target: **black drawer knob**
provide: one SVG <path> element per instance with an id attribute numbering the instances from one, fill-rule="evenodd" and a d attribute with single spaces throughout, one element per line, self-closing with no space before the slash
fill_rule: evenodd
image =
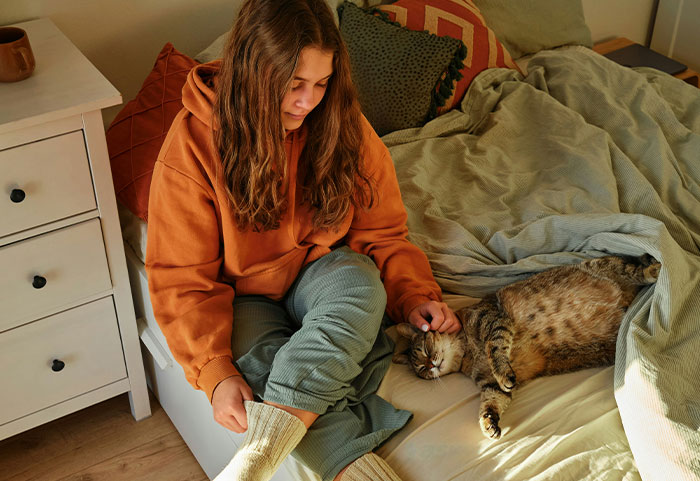
<path id="1" fill-rule="evenodd" d="M 46 278 L 43 277 L 38 275 L 35 275 L 33 279 L 33 280 L 32 284 L 34 288 L 39 289 L 43 288 L 46 284 L 47 282 Z"/>
<path id="2" fill-rule="evenodd" d="M 26 195 L 24 191 L 20 189 L 13 189 L 11 192 L 10 196 L 10 200 L 14 203 L 19 203 L 23 201 L 25 199 Z"/>
<path id="3" fill-rule="evenodd" d="M 61 371 L 65 366 L 65 364 L 62 360 L 54 359 L 51 367 L 52 371 L 57 372 Z"/>

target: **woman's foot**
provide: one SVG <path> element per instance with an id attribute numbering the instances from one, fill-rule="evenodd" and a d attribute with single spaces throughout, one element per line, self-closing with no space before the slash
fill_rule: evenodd
<path id="1" fill-rule="evenodd" d="M 215 481 L 268 481 L 274 474 L 287 456 L 297 445 L 306 433 L 307 429 L 304 422 L 294 415 L 284 410 L 269 404 L 250 401 L 244 401 L 248 423 L 248 427 L 245 438 L 231 462 L 216 476 Z"/>

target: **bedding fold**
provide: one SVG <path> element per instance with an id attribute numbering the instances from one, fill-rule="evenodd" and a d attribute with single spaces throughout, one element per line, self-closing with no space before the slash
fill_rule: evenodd
<path id="1" fill-rule="evenodd" d="M 627 69 L 583 47 L 572 47 L 537 53 L 529 60 L 527 77 L 506 69 L 487 69 L 474 80 L 459 109 L 443 115 L 420 128 L 397 131 L 382 138 L 392 154 L 408 216 L 410 239 L 427 253 L 437 281 L 445 291 L 479 298 L 507 284 L 548 268 L 606 254 L 653 255 L 664 265 L 657 284 L 642 291 L 628 311 L 619 333 L 614 374 L 614 397 L 637 469 L 643 480 L 700 480 L 700 384 L 697 373 L 700 365 L 700 90 L 652 69 Z M 551 472 L 574 472 L 591 458 L 570 457 L 528 471 L 528 478 L 511 477 L 507 479 L 555 479 Z M 621 473 L 604 479 L 628 479 Z M 590 402 L 581 409 L 596 409 Z"/>

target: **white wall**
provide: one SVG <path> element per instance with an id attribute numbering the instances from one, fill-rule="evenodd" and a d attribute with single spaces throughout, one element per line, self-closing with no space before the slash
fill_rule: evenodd
<path id="1" fill-rule="evenodd" d="M 114 85 L 121 92 L 125 102 L 133 98 L 151 69 L 157 54 L 168 40 L 179 50 L 192 57 L 229 28 L 237 12 L 241 0 L 0 0 L 0 26 L 48 16 Z M 595 42 L 616 36 L 625 36 L 642 44 L 646 41 L 654 0 L 583 0 L 584 12 Z M 105 123 L 109 123 L 121 107 L 117 106 L 104 111 Z"/>
<path id="2" fill-rule="evenodd" d="M 654 50 L 671 57 L 683 63 L 696 72 L 700 72 L 700 24 L 700 0 L 660 0 L 658 13 L 654 28 L 651 46 Z"/>
<path id="3" fill-rule="evenodd" d="M 594 43 L 617 37 L 625 37 L 638 43 L 646 45 L 655 6 L 655 0 L 582 0 L 586 21 L 591 31 Z"/>
<path id="4" fill-rule="evenodd" d="M 57 26 L 111 82 L 121 93 L 125 102 L 133 98 L 151 69 L 158 53 L 166 42 L 170 41 L 177 49 L 190 56 L 194 56 L 218 36 L 229 28 L 238 10 L 232 5 L 240 5 L 237 1 L 227 0 L 5 0 L 0 0 L 0 26 L 48 16 Z M 103 112 L 106 125 L 110 122 L 122 106 L 115 106 Z"/>

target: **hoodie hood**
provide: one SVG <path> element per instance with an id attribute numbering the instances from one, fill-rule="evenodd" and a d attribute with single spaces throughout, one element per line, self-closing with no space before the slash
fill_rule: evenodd
<path id="1" fill-rule="evenodd" d="M 188 111 L 208 127 L 212 127 L 213 107 L 216 97 L 215 89 L 217 84 L 218 76 L 221 66 L 221 59 L 195 66 L 189 73 L 185 84 L 182 90 L 182 101 L 184 108 Z M 292 131 L 288 131 L 285 137 L 286 141 L 290 142 L 296 139 L 299 141 L 305 141 L 307 131 L 305 121 L 302 126 Z"/>
<path id="2" fill-rule="evenodd" d="M 216 78 L 221 66 L 221 60 L 214 60 L 214 61 L 198 65 L 189 72 L 186 82 L 182 90 L 182 100 L 183 106 L 199 120 L 211 128 L 213 108 L 216 96 L 215 92 Z"/>

